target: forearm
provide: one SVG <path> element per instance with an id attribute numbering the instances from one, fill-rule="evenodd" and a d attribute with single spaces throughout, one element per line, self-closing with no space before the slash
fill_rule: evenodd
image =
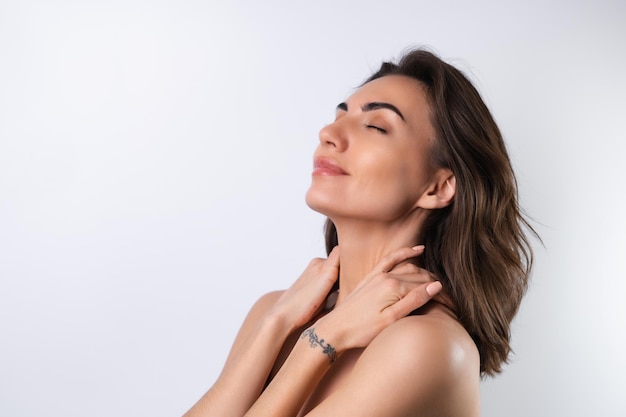
<path id="1" fill-rule="evenodd" d="M 254 404 L 245 417 L 292 417 L 296 415 L 308 397 L 335 360 L 337 353 L 330 344 L 315 332 L 315 328 L 311 328 L 304 332 L 280 370 L 258 400 Z"/>
<path id="2" fill-rule="evenodd" d="M 278 355 L 290 331 L 289 327 L 281 320 L 276 317 L 266 317 L 259 324 L 234 351 L 230 354 L 222 372 L 213 386 L 185 415 L 185 417 L 201 417 L 205 416 L 218 417 L 243 416 L 258 398 L 265 384 Z"/>

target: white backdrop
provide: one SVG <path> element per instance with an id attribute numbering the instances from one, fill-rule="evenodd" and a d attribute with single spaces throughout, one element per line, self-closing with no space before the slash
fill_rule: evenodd
<path id="1" fill-rule="evenodd" d="M 318 1 L 314 2 L 140 1 L 0 0 L 0 416 L 180 416 L 216 379 L 238 326 L 254 300 L 266 291 L 285 287 L 299 275 L 311 257 L 323 255 L 322 218 L 303 203 L 319 128 L 333 119 L 335 107 L 384 59 L 396 57 L 406 47 L 425 44 L 468 73 L 484 96 L 504 132 L 518 176 L 523 204 L 546 243 L 539 246 L 532 286 L 513 328 L 515 354 L 503 374 L 482 384 L 483 416 L 626 416 L 626 315 L 624 190 L 626 143 L 626 4 L 622 1 L 458 1 Z"/>

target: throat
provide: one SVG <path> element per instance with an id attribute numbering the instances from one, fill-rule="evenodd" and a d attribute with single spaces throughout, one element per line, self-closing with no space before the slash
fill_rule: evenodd
<path id="1" fill-rule="evenodd" d="M 339 244 L 340 260 L 339 286 L 341 290 L 337 303 L 341 302 L 364 278 L 368 276 L 386 254 L 403 247 L 412 247 L 420 244 L 419 237 L 421 229 L 426 213 L 422 211 L 416 211 L 406 217 L 389 222 L 367 222 L 342 219 L 333 221 L 335 225 Z"/>

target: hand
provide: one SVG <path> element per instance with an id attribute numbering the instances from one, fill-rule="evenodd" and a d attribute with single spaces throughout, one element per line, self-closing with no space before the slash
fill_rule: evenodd
<path id="1" fill-rule="evenodd" d="M 292 331 L 308 323 L 321 309 L 328 294 L 338 278 L 339 266 L 339 250 L 336 246 L 326 259 L 318 258 L 313 259 L 299 278 L 281 296 L 268 314 L 280 317 L 288 321 L 289 326 Z"/>
<path id="2" fill-rule="evenodd" d="M 318 333 L 332 343 L 339 353 L 347 349 L 367 346 L 383 329 L 426 303 L 441 291 L 442 286 L 429 272 L 405 261 L 422 253 L 424 248 L 420 246 L 415 248 L 403 248 L 386 255 L 346 298 L 331 312 L 319 320 L 315 325 Z"/>

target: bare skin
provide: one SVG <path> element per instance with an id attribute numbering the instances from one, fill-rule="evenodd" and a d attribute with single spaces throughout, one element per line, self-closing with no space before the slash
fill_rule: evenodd
<path id="1" fill-rule="evenodd" d="M 373 347 L 352 349 L 343 353 L 326 373 L 304 403 L 297 416 L 331 415 L 325 413 L 336 413 L 335 408 L 341 409 L 344 415 L 388 415 L 394 407 L 403 408 L 400 402 L 392 399 L 397 396 L 410 399 L 420 385 L 414 379 L 416 374 L 430 383 L 437 381 L 440 387 L 431 386 L 431 392 L 423 393 L 429 400 L 428 407 L 437 410 L 433 415 L 480 416 L 478 385 L 478 353 L 473 342 L 448 308 L 433 301 L 421 309 L 420 314 L 402 319 L 390 326 L 371 343 Z M 407 376 L 409 386 L 404 395 L 396 391 L 402 383 L 394 377 L 391 381 L 380 381 L 381 376 L 390 370 L 390 361 L 402 367 L 414 365 L 415 373 Z M 423 370 L 424 363 L 413 356 L 420 353 L 426 340 L 433 355 L 429 357 L 423 350 L 424 362 L 438 361 L 446 367 L 449 375 L 441 375 L 441 367 L 432 368 L 438 379 Z M 288 355 L 300 335 L 295 333 L 286 343 L 279 357 Z M 406 343 L 407 334 L 411 334 L 417 339 L 411 344 Z M 282 364 L 279 359 L 272 372 L 273 375 Z M 392 388 L 394 392 L 383 394 L 385 388 Z M 404 349 L 399 352 L 396 339 Z M 409 415 L 430 415 L 424 412 Z M 372 392 L 372 398 L 368 396 L 367 391 Z"/>
<path id="2" fill-rule="evenodd" d="M 336 120 L 320 131 L 320 144 L 316 152 L 312 183 L 307 196 L 309 206 L 331 218 L 337 229 L 339 244 L 326 259 L 315 259 L 288 290 L 265 295 L 253 307 L 237 336 L 222 373 L 214 385 L 186 416 L 382 416 L 450 416 L 473 417 L 479 415 L 479 356 L 473 341 L 445 303 L 440 284 L 427 272 L 410 262 L 426 249 L 417 245 L 419 233 L 429 211 L 447 206 L 454 199 L 455 179 L 450 170 L 433 168 L 427 158 L 432 136 L 427 100 L 420 84 L 404 76 L 387 76 L 368 83 L 338 107 Z M 322 311 L 327 295 L 337 280 L 341 290 L 332 311 Z"/>

